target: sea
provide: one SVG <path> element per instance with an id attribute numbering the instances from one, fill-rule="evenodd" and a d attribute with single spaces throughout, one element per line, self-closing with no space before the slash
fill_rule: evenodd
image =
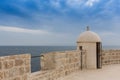
<path id="1" fill-rule="evenodd" d="M 31 56 L 40 56 L 40 54 L 48 53 L 48 52 L 63 51 L 72 50 L 76 50 L 76 46 L 0 46 L 0 56 L 7 56 L 20 54 L 24 54 L 28 53 L 26 54 L 31 54 Z M 40 58 L 38 57 L 34 58 L 31 58 L 31 72 L 41 71 L 40 70 Z M 103 49 L 120 49 L 120 46 L 103 46 Z"/>

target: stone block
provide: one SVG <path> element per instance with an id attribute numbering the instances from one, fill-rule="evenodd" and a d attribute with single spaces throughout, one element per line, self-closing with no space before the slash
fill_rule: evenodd
<path id="1" fill-rule="evenodd" d="M 31 57 L 31 55 L 29 54 L 25 54 L 21 55 L 21 58 L 26 59 L 30 59 Z"/>
<path id="2" fill-rule="evenodd" d="M 7 70 L 5 71 L 4 72 L 4 77 L 5 79 L 11 77 L 9 75 L 9 71 Z"/>
<path id="3" fill-rule="evenodd" d="M 30 73 L 31 72 L 31 68 L 32 67 L 28 66 L 26 67 L 25 68 L 25 73 Z"/>
<path id="4" fill-rule="evenodd" d="M 19 70 L 19 75 L 23 75 L 25 72 L 24 67 L 20 67 Z"/>
<path id="5" fill-rule="evenodd" d="M 3 62 L 5 60 L 4 57 L 0 57 L 0 61 Z"/>
<path id="6" fill-rule="evenodd" d="M 22 66 L 24 63 L 25 62 L 21 59 L 16 59 L 15 62 L 15 66 Z"/>
<path id="7" fill-rule="evenodd" d="M 30 64 L 30 59 L 26 59 L 25 61 L 25 65 L 30 65 L 31 63 Z"/>
<path id="8" fill-rule="evenodd" d="M 4 69 L 9 69 L 13 67 L 14 65 L 14 61 L 4 61 L 3 65 L 4 63 Z"/>
<path id="9" fill-rule="evenodd" d="M 18 68 L 13 68 L 9 70 L 9 77 L 13 77 L 19 75 L 18 72 L 19 74 Z"/>
<path id="10" fill-rule="evenodd" d="M 12 79 L 10 80 L 21 80 L 21 78 L 20 77 L 16 77 Z"/>
<path id="11" fill-rule="evenodd" d="M 12 55 L 14 56 L 9 56 L 9 59 L 15 59 L 16 57 L 16 55 Z"/>
<path id="12" fill-rule="evenodd" d="M 0 80 L 4 79 L 4 72 L 1 71 L 0 74 Z"/>
<path id="13" fill-rule="evenodd" d="M 2 62 L 0 62 L 0 71 L 2 68 Z"/>
<path id="14" fill-rule="evenodd" d="M 22 76 L 22 80 L 28 80 L 28 75 L 27 74 Z"/>

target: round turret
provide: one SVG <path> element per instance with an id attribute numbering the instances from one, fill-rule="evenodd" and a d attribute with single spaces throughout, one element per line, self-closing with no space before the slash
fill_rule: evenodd
<path id="1" fill-rule="evenodd" d="M 87 27 L 87 30 L 85 32 L 81 33 L 77 41 L 77 50 L 80 51 L 81 55 L 81 69 L 85 68 L 90 69 L 100 69 L 102 66 L 101 61 L 101 57 L 102 43 L 100 38 L 96 33 L 89 30 L 89 27 Z M 86 52 L 83 52 L 84 51 Z"/>

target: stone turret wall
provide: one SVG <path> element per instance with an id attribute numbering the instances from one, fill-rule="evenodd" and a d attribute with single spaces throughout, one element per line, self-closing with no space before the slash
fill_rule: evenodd
<path id="1" fill-rule="evenodd" d="M 103 50 L 102 53 L 102 65 L 106 65 L 115 64 L 120 64 L 120 50 Z"/>
<path id="2" fill-rule="evenodd" d="M 30 55 L 28 54 L 24 54 L 22 55 L 18 55 L 8 56 L 0 57 L 0 80 L 28 80 L 28 76 L 31 72 L 30 57 Z"/>

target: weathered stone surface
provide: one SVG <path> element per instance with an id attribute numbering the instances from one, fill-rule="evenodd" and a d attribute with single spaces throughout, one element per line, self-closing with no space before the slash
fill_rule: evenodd
<path id="1" fill-rule="evenodd" d="M 12 61 L 4 61 L 3 65 L 4 63 L 4 69 L 9 69 L 13 67 L 14 66 L 14 62 Z"/>
<path id="2" fill-rule="evenodd" d="M 102 53 L 102 64 L 105 65 L 116 64 L 120 64 L 120 50 L 103 50 Z"/>
<path id="3" fill-rule="evenodd" d="M 45 73 L 44 75 L 41 75 L 41 79 L 40 80 L 44 80 L 42 79 L 48 80 L 46 79 L 52 80 L 56 80 L 58 78 L 69 74 L 80 69 L 79 67 L 80 67 L 79 61 L 80 63 L 80 56 L 79 58 L 80 54 L 78 52 L 74 51 L 68 51 L 66 52 L 57 52 L 53 53 L 54 55 L 55 56 L 51 58 L 54 58 L 52 59 L 49 58 L 50 54 L 46 54 L 44 55 L 44 59 L 41 60 L 42 66 L 43 67 L 45 67 L 41 69 L 44 70 L 45 70 L 46 66 L 48 67 L 53 64 L 54 65 L 54 69 L 49 68 L 49 70 L 53 70 L 51 72 L 47 72 L 50 74 L 45 77 Z M 36 75 L 35 79 L 32 80 L 39 80 L 39 79 L 40 75 Z M 52 64 L 48 61 L 53 60 Z"/>
<path id="4" fill-rule="evenodd" d="M 4 72 L 0 71 L 0 80 L 2 80 L 4 77 Z"/>
<path id="5" fill-rule="evenodd" d="M 25 72 L 24 67 L 20 67 L 19 70 L 19 75 L 23 75 Z"/>
<path id="6" fill-rule="evenodd" d="M 0 61 L 3 62 L 5 60 L 4 57 L 0 57 Z"/>
<path id="7" fill-rule="evenodd" d="M 13 77 L 18 75 L 18 68 L 13 68 L 9 70 L 9 77 Z"/>
<path id="8" fill-rule="evenodd" d="M 7 70 L 5 71 L 4 72 L 4 77 L 5 79 L 11 77 L 10 75 L 9 77 L 9 71 Z"/>
<path id="9" fill-rule="evenodd" d="M 2 68 L 2 62 L 0 62 L 0 71 Z"/>
<path id="10" fill-rule="evenodd" d="M 31 70 L 30 66 L 26 66 L 28 67 L 25 67 L 25 73 L 30 73 L 31 71 Z"/>
<path id="11" fill-rule="evenodd" d="M 30 65 L 30 59 L 26 59 L 25 61 L 25 65 Z"/>
<path id="12" fill-rule="evenodd" d="M 10 80 L 21 80 L 21 78 L 20 77 L 16 77 L 12 79 Z"/>
<path id="13" fill-rule="evenodd" d="M 15 66 L 22 66 L 24 63 L 25 62 L 21 59 L 16 59 L 15 62 Z"/>
<path id="14" fill-rule="evenodd" d="M 31 70 L 30 72 L 31 68 L 30 65 L 31 67 L 30 62 L 30 55 L 28 54 L 29 55 L 24 54 L 21 55 L 16 55 L 10 56 L 0 57 L 0 80 L 29 80 L 27 79 L 28 75 L 28 72 L 30 75 Z M 28 61 L 26 63 L 28 64 L 26 65 L 25 66 L 25 61 Z M 23 56 L 25 55 L 25 57 Z"/>
<path id="15" fill-rule="evenodd" d="M 64 52 L 56 52 L 48 54 L 45 54 L 44 57 L 41 61 L 43 62 L 40 62 L 44 64 L 41 66 L 45 68 L 48 69 L 44 71 L 40 71 L 36 73 L 31 73 L 30 56 L 30 55 L 23 54 L 21 55 L 8 56 L 4 58 L 5 57 L 0 57 L 0 80 L 56 80 L 58 78 L 68 75 L 73 72 L 80 70 L 81 65 L 80 62 L 80 54 L 76 51 L 68 51 Z M 102 63 L 105 65 L 114 64 L 120 64 L 120 50 L 112 50 L 108 51 L 103 51 L 102 59 Z M 50 68 L 47 67 L 52 67 Z M 84 65 L 83 67 L 85 67 Z"/>
<path id="16" fill-rule="evenodd" d="M 28 80 L 28 75 L 23 75 L 22 78 L 22 80 Z"/>
<path id="17" fill-rule="evenodd" d="M 9 59 L 13 59 L 13 60 L 17 57 L 14 55 L 12 56 L 10 56 Z"/>

